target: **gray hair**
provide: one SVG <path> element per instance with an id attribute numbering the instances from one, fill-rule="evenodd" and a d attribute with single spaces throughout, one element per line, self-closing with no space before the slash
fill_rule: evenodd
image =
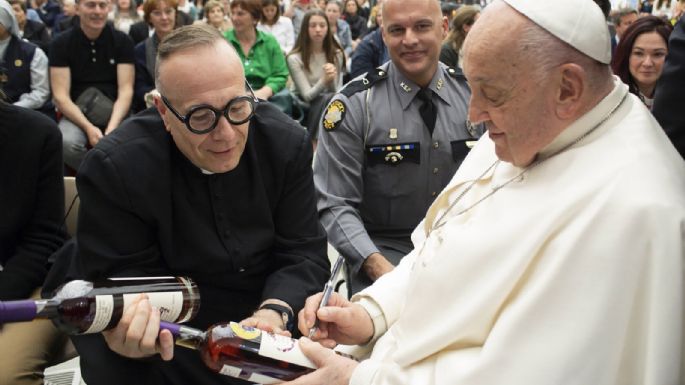
<path id="1" fill-rule="evenodd" d="M 601 63 L 579 51 L 570 45 L 556 37 L 533 22 L 527 22 L 522 27 L 520 36 L 517 43 L 519 57 L 531 63 L 530 74 L 536 81 L 543 82 L 552 69 L 562 64 L 571 63 L 580 65 L 588 75 L 588 85 L 591 91 L 599 90 L 611 81 L 612 73 L 609 65 Z"/>
<path id="2" fill-rule="evenodd" d="M 226 41 L 219 31 L 212 26 L 202 23 L 185 26 L 175 29 L 160 42 L 157 51 L 155 67 L 155 86 L 161 93 L 161 87 L 159 79 L 159 70 L 164 61 L 174 54 L 178 52 L 193 48 L 214 46 L 217 42 Z M 232 49 L 232 45 L 227 43 Z"/>
<path id="3" fill-rule="evenodd" d="M 628 7 L 624 7 L 619 9 L 613 14 L 612 19 L 614 26 L 617 26 L 621 24 L 621 19 L 625 16 L 632 14 L 638 15 L 638 13 L 636 9 Z"/>

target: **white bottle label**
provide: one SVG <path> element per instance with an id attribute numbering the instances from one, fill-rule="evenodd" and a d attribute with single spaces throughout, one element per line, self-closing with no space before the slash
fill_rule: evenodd
<path id="1" fill-rule="evenodd" d="M 182 310 L 183 304 L 183 295 L 181 291 L 174 291 L 170 292 L 158 292 L 144 293 L 148 296 L 150 305 L 158 308 L 160 312 L 160 317 L 162 321 L 175 322 L 178 318 Z M 123 294 L 124 307 L 124 311 L 139 294 Z"/>
<path id="2" fill-rule="evenodd" d="M 95 298 L 95 313 L 93 316 L 93 321 L 89 328 L 84 332 L 85 334 L 92 333 L 96 333 L 101 331 L 105 329 L 109 323 L 111 319 L 114 307 L 114 301 L 112 295 L 97 295 Z"/>
<path id="3" fill-rule="evenodd" d="M 261 337 L 261 342 L 259 350 L 260 355 L 295 364 L 312 369 L 316 369 L 316 367 L 300 350 L 298 341 L 288 337 L 264 332 Z"/>
<path id="4" fill-rule="evenodd" d="M 273 384 L 282 383 L 283 381 L 267 376 L 259 374 L 253 373 L 252 373 L 247 380 L 248 381 L 253 383 L 266 385 L 269 384 Z"/>
<path id="5" fill-rule="evenodd" d="M 239 378 L 242 371 L 240 368 L 224 364 L 222 368 L 219 372 L 220 374 L 237 378 Z"/>

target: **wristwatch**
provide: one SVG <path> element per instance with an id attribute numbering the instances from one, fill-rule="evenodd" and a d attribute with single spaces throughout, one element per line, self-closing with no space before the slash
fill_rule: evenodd
<path id="1" fill-rule="evenodd" d="M 294 317 L 293 313 L 291 309 L 285 306 L 280 305 L 271 303 L 263 304 L 259 309 L 269 309 L 275 311 L 282 316 L 283 323 L 286 329 L 291 332 L 293 331 L 294 321 Z"/>

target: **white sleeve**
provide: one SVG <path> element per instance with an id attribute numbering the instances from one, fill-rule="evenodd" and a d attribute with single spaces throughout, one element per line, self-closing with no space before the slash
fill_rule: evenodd
<path id="1" fill-rule="evenodd" d="M 48 71 L 48 60 L 46 55 L 40 48 L 36 48 L 33 58 L 30 64 L 31 78 L 31 92 L 22 94 L 19 99 L 14 105 L 31 109 L 37 109 L 43 106 L 48 99 L 50 94 Z"/>

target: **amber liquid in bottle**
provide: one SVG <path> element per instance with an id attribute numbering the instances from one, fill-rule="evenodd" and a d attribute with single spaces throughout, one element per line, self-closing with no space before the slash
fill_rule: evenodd
<path id="1" fill-rule="evenodd" d="M 205 332 L 184 326 L 162 323 L 161 328 L 170 330 L 174 335 L 182 339 L 177 339 L 177 344 L 198 350 L 205 365 L 215 372 L 225 375 L 263 384 L 268 384 L 291 380 L 315 370 L 315 366 L 303 354 L 299 349 L 297 340 L 282 336 L 268 333 L 231 322 L 214 325 Z"/>

